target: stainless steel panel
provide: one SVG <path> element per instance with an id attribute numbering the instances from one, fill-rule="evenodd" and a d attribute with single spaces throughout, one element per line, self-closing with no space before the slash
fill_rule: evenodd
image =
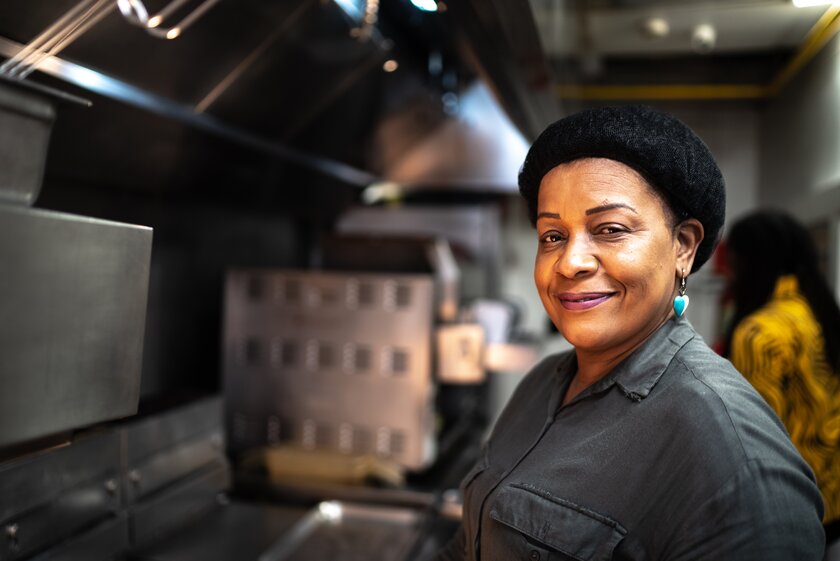
<path id="1" fill-rule="evenodd" d="M 404 561 L 419 536 L 422 518 L 419 512 L 408 509 L 357 505 L 333 501 L 322 503 L 259 557 L 257 561 L 306 561 L 314 559 L 327 559 L 347 561 Z"/>
<path id="2" fill-rule="evenodd" d="M 0 465 L 0 527 L 4 532 L 0 547 L 0 560 L 18 559 L 56 543 L 97 521 L 107 519 L 117 511 L 120 502 L 119 477 L 119 438 L 114 430 L 83 439 L 63 448 L 51 450 L 38 455 Z"/>
<path id="3" fill-rule="evenodd" d="M 30 561 L 112 561 L 123 558 L 122 554 L 128 550 L 129 544 L 128 519 L 124 514 L 115 519 L 102 524 L 91 530 L 87 531 L 60 545 L 53 548 L 46 552 L 31 559 Z"/>
<path id="4" fill-rule="evenodd" d="M 222 402 L 220 396 L 191 403 L 160 414 L 128 423 L 121 432 L 125 441 L 126 483 L 126 496 L 129 503 L 135 502 L 211 464 L 225 463 L 222 429 Z"/>
<path id="5" fill-rule="evenodd" d="M 0 447 L 135 413 L 138 400 L 152 235 L 152 229 L 27 208 L 0 205 L 0 378 Z"/>
<path id="6" fill-rule="evenodd" d="M 308 507 L 279 506 L 272 504 L 233 501 L 227 504 L 216 505 L 208 513 L 182 529 L 148 547 L 136 550 L 133 559 L 149 561 L 254 561 L 309 511 Z"/>
<path id="7" fill-rule="evenodd" d="M 351 208 L 342 215 L 336 225 L 337 232 L 344 234 L 362 234 L 383 236 L 408 235 L 423 235 L 440 237 L 448 241 L 460 256 L 458 262 L 461 277 L 467 279 L 459 287 L 466 292 L 459 296 L 468 299 L 497 296 L 500 290 L 502 245 L 501 236 L 501 220 L 498 205 L 480 205 L 426 206 L 363 206 Z"/>
<path id="8" fill-rule="evenodd" d="M 225 393 L 229 440 L 235 450 L 251 445 L 291 441 L 307 448 L 322 448 L 357 454 L 378 454 L 411 469 L 423 468 L 435 456 L 431 347 L 434 288 L 432 276 L 361 274 L 264 270 L 232 271 L 227 277 L 225 319 Z"/>
<path id="9" fill-rule="evenodd" d="M 154 455 L 144 461 L 129 465 L 126 496 L 129 503 L 136 502 L 166 486 L 172 484 L 210 464 L 220 465 L 224 463 L 221 426 L 217 430 L 201 437 L 180 444 L 172 448 Z"/>
<path id="10" fill-rule="evenodd" d="M 10 85 L 6 82 L 0 82 L 0 201 L 31 205 L 37 197 L 40 190 L 52 123 L 55 117 L 55 108 L 48 98 Z"/>
<path id="11" fill-rule="evenodd" d="M 143 547 L 184 526 L 209 510 L 216 503 L 218 494 L 228 488 L 230 480 L 229 471 L 226 464 L 220 464 L 165 490 L 151 499 L 138 504 L 129 510 L 134 547 Z"/>
<path id="12" fill-rule="evenodd" d="M 166 412 L 131 422 L 125 426 L 124 433 L 126 440 L 126 452 L 129 465 L 133 465 L 155 454 L 166 450 L 182 442 L 194 439 L 212 433 L 217 433 L 223 424 L 221 396 L 197 401 Z"/>

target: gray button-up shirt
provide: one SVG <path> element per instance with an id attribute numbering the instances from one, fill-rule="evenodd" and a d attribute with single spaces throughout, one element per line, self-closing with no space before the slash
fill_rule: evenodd
<path id="1" fill-rule="evenodd" d="M 577 368 L 574 352 L 548 357 L 523 380 L 498 421 L 482 457 L 464 480 L 464 520 L 460 531 L 438 559 L 445 560 L 609 560 L 820 561 L 823 553 L 822 502 L 811 471 L 801 458 L 775 414 L 729 362 L 713 353 L 685 319 L 671 320 L 609 374 L 561 407 L 562 398 Z"/>

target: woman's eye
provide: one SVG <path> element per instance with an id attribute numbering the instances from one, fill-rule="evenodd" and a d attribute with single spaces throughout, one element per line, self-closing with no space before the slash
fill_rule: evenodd
<path id="1" fill-rule="evenodd" d="M 606 235 L 614 235 L 628 232 L 627 229 L 623 227 L 618 225 L 611 224 L 599 227 L 596 232 L 597 234 Z"/>
<path id="2" fill-rule="evenodd" d="M 559 233 L 555 232 L 550 232 L 543 234 L 540 238 L 541 243 L 548 243 L 548 244 L 561 242 L 563 239 Z"/>

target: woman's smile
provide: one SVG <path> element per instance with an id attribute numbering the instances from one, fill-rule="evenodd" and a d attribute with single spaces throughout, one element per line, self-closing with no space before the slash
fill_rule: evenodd
<path id="1" fill-rule="evenodd" d="M 617 294 L 616 292 L 563 292 L 556 295 L 556 297 L 564 308 L 571 311 L 585 311 L 596 307 L 602 304 Z"/>

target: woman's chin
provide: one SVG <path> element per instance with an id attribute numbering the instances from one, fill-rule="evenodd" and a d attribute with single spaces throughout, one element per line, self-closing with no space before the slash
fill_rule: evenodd
<path id="1" fill-rule="evenodd" d="M 564 337 L 576 350 L 583 351 L 591 350 L 595 351 L 609 347 L 611 338 L 602 331 L 584 331 L 572 329 L 565 332 L 561 331 Z"/>

